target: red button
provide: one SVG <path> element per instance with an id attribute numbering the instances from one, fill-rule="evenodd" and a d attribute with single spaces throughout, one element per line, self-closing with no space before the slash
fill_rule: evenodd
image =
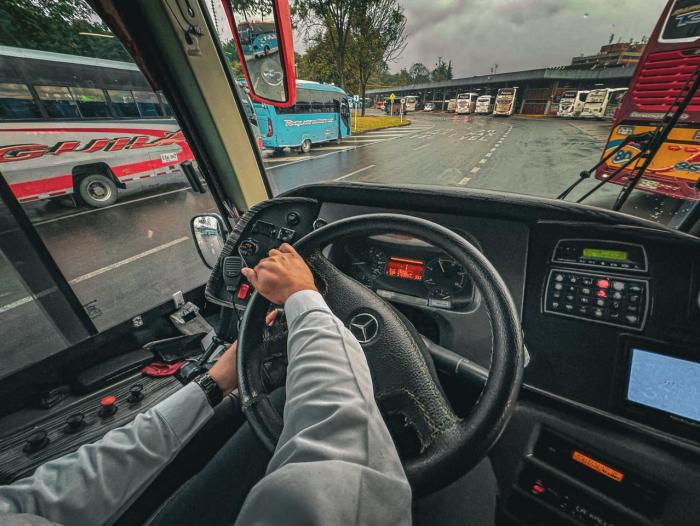
<path id="1" fill-rule="evenodd" d="M 537 495 L 541 494 L 545 492 L 545 488 L 544 487 L 539 480 L 533 484 L 533 485 L 531 489 L 532 493 L 536 495 Z"/>
<path id="2" fill-rule="evenodd" d="M 250 285 L 246 283 L 245 283 L 240 286 L 238 290 L 237 297 L 240 300 L 246 300 L 250 291 Z"/>
<path id="3" fill-rule="evenodd" d="M 598 290 L 597 292 L 597 296 L 601 298 L 607 298 L 607 292 L 604 290 Z"/>
<path id="4" fill-rule="evenodd" d="M 607 280 L 605 279 L 601 279 L 597 281 L 597 286 L 602 289 L 606 289 L 609 288 L 610 284 L 611 283 Z"/>
<path id="5" fill-rule="evenodd" d="M 116 396 L 112 395 L 110 395 L 103 397 L 100 401 L 100 405 L 105 408 L 107 407 L 111 407 L 115 405 L 116 405 L 117 400 Z"/>

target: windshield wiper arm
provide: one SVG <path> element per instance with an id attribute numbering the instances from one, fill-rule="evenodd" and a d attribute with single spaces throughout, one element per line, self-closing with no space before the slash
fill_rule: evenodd
<path id="1" fill-rule="evenodd" d="M 644 143 L 650 139 L 654 132 L 647 132 L 641 134 L 629 135 L 616 147 L 608 154 L 604 156 L 601 160 L 588 170 L 583 170 L 579 175 L 579 179 L 576 181 L 557 197 L 558 200 L 563 200 L 581 183 L 588 178 L 601 166 L 620 151 L 624 147 L 631 143 Z M 620 169 L 597 186 L 577 201 L 580 202 L 596 190 L 600 186 L 618 174 Z M 631 163 L 626 163 L 622 169 L 626 168 Z"/>

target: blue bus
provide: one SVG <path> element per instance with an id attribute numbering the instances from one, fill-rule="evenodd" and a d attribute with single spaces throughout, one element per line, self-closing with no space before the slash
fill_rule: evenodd
<path id="1" fill-rule="evenodd" d="M 287 108 L 277 108 L 256 102 L 254 103 L 264 147 L 280 151 L 286 147 L 296 148 L 302 153 L 308 153 L 313 144 L 334 141 L 338 142 L 343 138 L 351 135 L 351 115 L 347 94 L 341 89 L 335 86 L 308 81 L 297 80 L 296 85 L 297 100 L 294 106 Z"/>
<path id="2" fill-rule="evenodd" d="M 237 29 L 241 44 L 243 55 L 258 57 L 269 55 L 278 51 L 278 47 L 276 27 L 274 21 L 243 21 L 238 24 Z"/>

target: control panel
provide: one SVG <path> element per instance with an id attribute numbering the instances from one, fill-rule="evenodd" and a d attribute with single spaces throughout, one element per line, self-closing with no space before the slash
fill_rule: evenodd
<path id="1" fill-rule="evenodd" d="M 0 436 L 0 484 L 5 484 L 31 473 L 41 464 L 75 450 L 81 445 L 98 439 L 114 428 L 122 426 L 131 421 L 137 414 L 145 411 L 183 386 L 175 377 L 154 378 L 137 374 L 109 387 L 83 397 L 73 399 L 69 398 L 49 409 L 33 410 L 24 423 L 12 422 L 9 416 L 0 421 L 0 427 L 13 430 Z"/>
<path id="2" fill-rule="evenodd" d="M 649 307 L 649 280 L 595 272 L 576 271 L 560 268 L 552 268 L 548 276 L 543 301 L 543 311 L 547 313 L 575 318 L 637 330 L 643 330 Z"/>
<path id="3" fill-rule="evenodd" d="M 552 262 L 556 263 L 597 268 L 604 270 L 610 269 L 633 272 L 646 272 L 648 268 L 646 251 L 642 245 L 614 241 L 563 239 L 558 242 L 553 253 Z"/>

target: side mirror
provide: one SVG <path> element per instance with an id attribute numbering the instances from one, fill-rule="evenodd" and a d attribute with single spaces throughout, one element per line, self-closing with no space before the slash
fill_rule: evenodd
<path id="1" fill-rule="evenodd" d="M 191 221 L 191 228 L 196 247 L 201 258 L 206 266 L 211 269 L 215 267 L 216 263 L 225 243 L 225 233 L 226 231 L 222 217 L 215 214 L 205 214 L 194 216 Z"/>
<path id="2" fill-rule="evenodd" d="M 296 90 L 293 41 L 290 10 L 288 0 L 261 0 L 254 2 L 247 0 L 221 0 L 236 46 L 238 54 L 251 96 L 256 101 L 278 107 L 290 107 L 296 102 Z"/>

